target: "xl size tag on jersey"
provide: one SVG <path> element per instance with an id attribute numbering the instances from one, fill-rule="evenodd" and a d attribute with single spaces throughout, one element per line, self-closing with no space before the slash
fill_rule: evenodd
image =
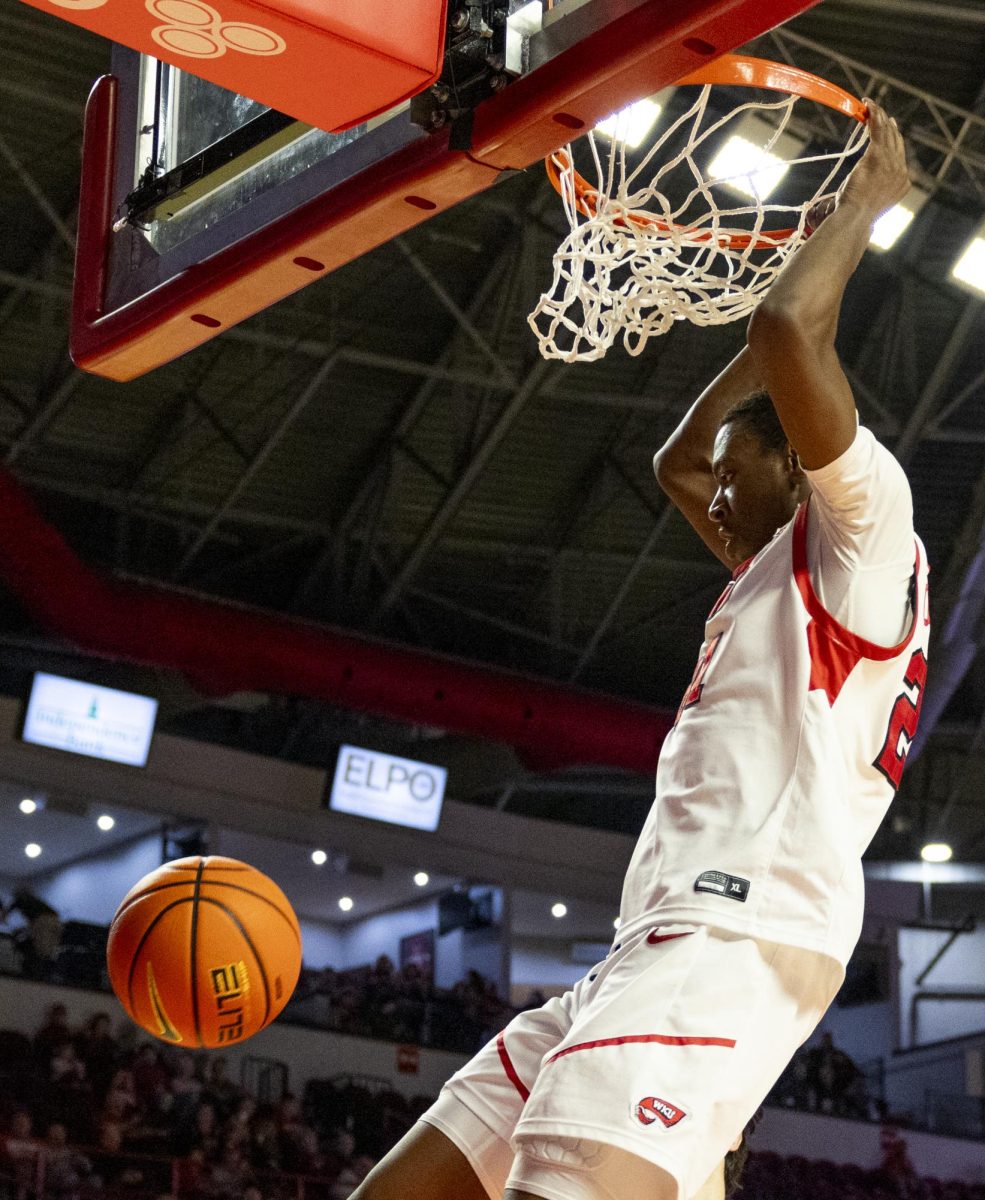
<path id="1" fill-rule="evenodd" d="M 695 892 L 708 892 L 742 902 L 747 899 L 750 886 L 750 882 L 740 877 L 736 877 L 720 871 L 711 870 L 703 873 L 695 880 L 694 888 Z"/>

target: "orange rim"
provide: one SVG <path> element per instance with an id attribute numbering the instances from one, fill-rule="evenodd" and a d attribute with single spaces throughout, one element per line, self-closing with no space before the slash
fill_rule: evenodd
<path id="1" fill-rule="evenodd" d="M 815 101 L 861 123 L 868 120 L 867 107 L 849 92 L 809 72 L 788 65 L 742 55 L 726 54 L 677 81 L 679 85 L 731 85 L 786 92 Z M 590 218 L 598 214 L 598 192 L 574 169 L 567 151 L 559 150 L 545 159 L 547 174 L 556 191 L 562 193 L 561 175 L 570 173 L 576 207 L 581 214 Z M 734 249 L 770 249 L 790 239 L 798 231 L 794 228 L 762 231 L 757 235 L 742 234 L 719 238 L 722 244 Z M 686 229 L 667 222 L 643 209 L 616 220 L 616 225 L 658 229 L 667 232 Z M 710 232 L 697 235 L 695 241 L 711 241 L 717 236 Z"/>

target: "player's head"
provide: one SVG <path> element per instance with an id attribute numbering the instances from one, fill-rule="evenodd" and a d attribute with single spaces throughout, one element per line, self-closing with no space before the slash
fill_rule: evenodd
<path id="1" fill-rule="evenodd" d="M 767 392 L 757 392 L 732 407 L 723 418 L 714 444 L 712 466 L 718 487 L 709 509 L 709 515 L 724 539 L 727 558 L 736 565 L 752 556 L 770 541 L 777 529 L 790 520 L 800 502 L 808 494 L 808 485 L 796 453 L 789 443 Z"/>

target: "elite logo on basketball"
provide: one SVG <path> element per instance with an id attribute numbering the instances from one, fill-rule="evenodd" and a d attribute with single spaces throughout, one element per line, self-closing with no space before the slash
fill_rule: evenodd
<path id="1" fill-rule="evenodd" d="M 639 1101 L 635 1107 L 635 1116 L 638 1121 L 645 1126 L 650 1126 L 658 1120 L 662 1122 L 665 1127 L 670 1128 L 679 1123 L 687 1114 L 675 1105 L 656 1097 L 650 1096 Z"/>

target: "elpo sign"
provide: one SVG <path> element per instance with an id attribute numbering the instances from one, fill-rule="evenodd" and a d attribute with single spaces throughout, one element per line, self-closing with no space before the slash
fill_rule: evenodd
<path id="1" fill-rule="evenodd" d="M 438 827 L 448 771 L 441 767 L 344 744 L 340 748 L 329 804 L 332 810 L 432 832 Z"/>

